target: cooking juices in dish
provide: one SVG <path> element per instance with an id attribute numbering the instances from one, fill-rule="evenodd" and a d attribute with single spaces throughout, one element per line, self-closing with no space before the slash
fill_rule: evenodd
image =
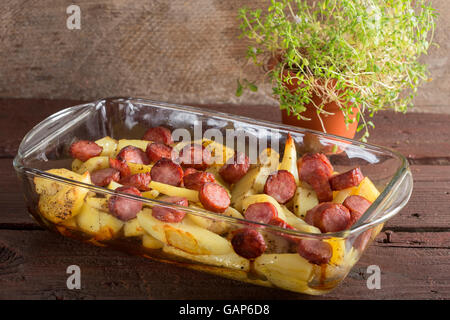
<path id="1" fill-rule="evenodd" d="M 376 236 L 382 225 L 367 230 L 353 237 L 336 237 L 333 233 L 349 230 L 361 217 L 380 194 L 369 177 L 365 176 L 358 166 L 342 172 L 336 172 L 326 154 L 310 152 L 299 155 L 292 135 L 287 136 L 282 154 L 269 147 L 261 152 L 253 165 L 246 154 L 209 139 L 175 142 L 169 129 L 163 126 L 148 128 L 142 138 L 117 140 L 107 136 L 94 141 L 80 139 L 67 146 L 69 155 L 74 159 L 70 168 L 55 168 L 47 170 L 48 174 L 116 191 L 107 193 L 38 176 L 33 179 L 35 190 L 38 195 L 36 215 L 64 235 L 83 239 L 99 245 L 109 244 L 157 259 L 186 263 L 191 267 L 247 282 L 312 294 L 326 293 L 343 279 L 372 238 Z M 156 200 L 151 202 L 138 201 L 140 197 Z M 203 209 L 215 214 L 201 215 Z"/>

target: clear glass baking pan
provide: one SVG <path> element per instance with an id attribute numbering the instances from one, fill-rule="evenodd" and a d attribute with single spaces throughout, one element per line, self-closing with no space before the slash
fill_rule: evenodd
<path id="1" fill-rule="evenodd" d="M 52 115 L 37 125 L 23 138 L 13 164 L 22 184 L 29 212 L 40 225 L 62 235 L 105 247 L 110 247 L 157 260 L 176 264 L 249 283 L 315 295 L 327 293 L 340 283 L 359 259 L 369 243 L 380 231 L 384 223 L 398 213 L 406 204 L 412 192 L 412 178 L 407 161 L 403 156 L 389 149 L 304 129 L 185 106 L 133 98 L 109 98 L 68 108 Z M 238 138 L 224 139 L 223 144 L 239 141 L 229 148 L 243 148 L 253 162 L 256 155 L 267 146 L 280 149 L 282 155 L 288 133 L 294 140 L 298 156 L 310 152 L 321 152 L 327 154 L 336 172 L 343 172 L 358 166 L 381 193 L 357 223 L 348 230 L 331 233 L 315 233 L 288 229 L 207 211 L 198 206 L 181 207 L 155 199 L 135 196 L 96 186 L 49 173 L 45 170 L 60 168 L 70 169 L 73 160 L 67 151 L 74 140 L 96 140 L 106 136 L 116 139 L 140 139 L 148 127 L 164 126 L 172 130 L 185 129 L 197 138 L 208 132 L 217 134 L 235 133 Z M 108 207 L 101 204 L 113 195 L 142 201 L 144 210 L 151 210 L 154 205 L 183 210 L 190 221 L 186 226 L 179 223 L 160 223 L 156 225 L 131 225 L 117 219 L 108 213 Z M 36 179 L 55 192 L 70 192 L 75 190 L 85 198 L 98 200 L 91 206 L 96 207 L 96 217 L 84 214 L 82 227 L 81 216 L 59 222 L 52 222 L 43 215 L 39 204 L 40 196 L 36 189 Z M 243 227 L 257 230 L 264 236 L 267 246 L 266 251 L 256 259 L 246 259 L 236 254 L 230 244 L 230 239 L 234 231 Z M 292 244 L 297 239 L 314 239 L 328 242 L 333 247 L 333 254 L 329 262 L 321 265 L 311 263 L 298 254 Z M 92 230 L 85 226 L 90 220 L 93 225 Z M 161 237 L 155 240 L 155 234 Z"/>

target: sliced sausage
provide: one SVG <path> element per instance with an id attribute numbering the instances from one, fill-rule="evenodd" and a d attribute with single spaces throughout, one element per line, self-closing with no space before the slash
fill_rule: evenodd
<path id="1" fill-rule="evenodd" d="M 203 184 L 199 191 L 199 199 L 205 209 L 215 212 L 220 213 L 224 212 L 228 208 L 230 204 L 230 197 L 227 191 L 223 187 L 218 184 L 212 182 L 208 182 Z"/>
<path id="2" fill-rule="evenodd" d="M 184 170 L 184 176 L 186 176 L 193 173 L 199 172 L 200 171 L 193 168 L 187 168 L 185 169 Z"/>
<path id="3" fill-rule="evenodd" d="M 200 170 L 205 170 L 211 163 L 211 154 L 210 150 L 199 144 L 192 144 L 184 147 L 180 152 L 178 160 L 183 167 L 191 167 Z"/>
<path id="4" fill-rule="evenodd" d="M 179 165 L 175 163 L 170 159 L 162 158 L 154 164 L 151 170 L 151 180 L 175 186 L 179 186 L 181 184 L 183 177 L 183 169 Z"/>
<path id="5" fill-rule="evenodd" d="M 343 173 L 333 176 L 329 179 L 330 185 L 332 190 L 341 190 L 359 185 L 364 178 L 364 176 L 361 171 L 359 167 L 353 169 Z"/>
<path id="6" fill-rule="evenodd" d="M 132 163 L 148 165 L 150 162 L 148 157 L 146 153 L 139 148 L 134 146 L 129 145 L 121 149 L 119 153 L 117 154 L 116 158 L 119 160 L 128 162 Z"/>
<path id="7" fill-rule="evenodd" d="M 127 221 L 136 217 L 137 213 L 142 209 L 142 202 L 135 200 L 128 199 L 118 195 L 115 195 L 110 197 L 108 204 L 110 213 L 115 216 L 119 219 L 123 221 Z M 140 192 L 137 188 L 128 186 L 123 186 L 116 189 L 116 191 L 138 196 L 142 196 Z"/>
<path id="8" fill-rule="evenodd" d="M 249 228 L 243 228 L 235 231 L 232 238 L 231 243 L 235 252 L 239 255 L 247 259 L 254 259 L 262 255 L 265 251 L 267 247 L 265 241 L 263 237 L 257 230 Z"/>
<path id="9" fill-rule="evenodd" d="M 142 191 L 146 191 L 150 190 L 149 185 L 151 181 L 151 176 L 149 172 L 144 172 L 146 173 L 139 173 L 131 175 L 128 176 L 123 179 L 120 180 L 120 184 L 127 186 L 131 186 L 135 187 L 139 190 Z"/>
<path id="10" fill-rule="evenodd" d="M 311 185 L 318 197 L 319 202 L 325 202 L 333 200 L 333 195 L 329 181 L 329 179 L 333 172 L 333 168 L 327 157 L 323 154 L 316 153 L 314 154 L 305 154 L 297 163 L 300 179 Z"/>
<path id="11" fill-rule="evenodd" d="M 245 154 L 241 153 L 237 153 L 234 157 L 228 160 L 226 164 L 221 167 L 219 171 L 220 176 L 227 182 L 232 184 L 237 182 L 248 172 L 250 165 L 249 158 Z"/>
<path id="12" fill-rule="evenodd" d="M 159 206 L 154 206 L 152 209 L 152 215 L 157 219 L 164 222 L 175 223 L 182 221 L 186 213 L 182 210 L 170 208 Z M 159 200 L 180 206 L 188 207 L 188 200 L 183 197 L 172 197 L 166 196 L 159 199 Z"/>
<path id="13" fill-rule="evenodd" d="M 294 176 L 290 172 L 286 170 L 279 170 L 272 174 L 267 178 L 264 188 L 264 193 L 272 197 L 280 203 L 284 204 L 293 198 L 297 187 Z"/>
<path id="14" fill-rule="evenodd" d="M 93 184 L 103 187 L 106 186 L 112 181 L 118 182 L 120 179 L 120 171 L 116 169 L 112 168 L 106 168 L 102 169 L 96 170 L 91 173 L 91 180 Z"/>
<path id="15" fill-rule="evenodd" d="M 78 159 L 84 162 L 88 160 L 93 157 L 99 156 L 103 150 L 103 147 L 99 146 L 99 145 L 92 141 L 85 140 L 81 140 L 76 142 L 75 142 L 70 146 L 69 151 L 70 155 L 74 158 Z"/>
<path id="16" fill-rule="evenodd" d="M 299 255 L 306 259 L 313 264 L 320 265 L 328 263 L 332 256 L 333 251 L 331 245 L 328 243 L 320 240 L 314 239 L 302 239 L 298 241 L 297 251 Z"/>
<path id="17" fill-rule="evenodd" d="M 372 204 L 370 201 L 363 197 L 358 195 L 353 195 L 348 197 L 344 200 L 343 205 L 344 206 L 350 211 L 351 218 L 350 220 L 349 227 L 353 225 L 364 213 L 370 206 Z"/>
<path id="18" fill-rule="evenodd" d="M 154 142 L 161 143 L 168 145 L 169 145 L 173 144 L 173 140 L 172 138 L 171 131 L 168 129 L 164 127 L 158 126 L 160 127 L 154 127 L 147 130 L 143 137 L 143 140 L 146 140 Z"/>
<path id="19" fill-rule="evenodd" d="M 329 202 L 319 204 L 307 212 L 305 217 L 305 221 L 309 224 L 314 226 L 320 229 L 322 233 L 331 232 L 336 232 L 344 230 L 348 228 L 351 219 L 349 210 L 343 205 Z"/>
<path id="20" fill-rule="evenodd" d="M 186 170 L 183 180 L 185 188 L 191 189 L 199 191 L 203 184 L 204 184 L 208 182 L 215 182 L 215 178 L 213 174 L 211 173 L 196 170 L 196 172 L 186 174 Z"/>
<path id="21" fill-rule="evenodd" d="M 117 159 L 109 158 L 109 162 L 110 168 L 113 168 L 119 171 L 121 179 L 123 179 L 131 174 L 131 171 L 126 161 L 122 161 Z"/>
<path id="22" fill-rule="evenodd" d="M 358 250 L 362 251 L 365 249 L 369 242 L 372 234 L 372 229 L 371 229 L 364 231 L 364 232 L 357 236 L 353 243 L 353 247 Z"/>
<path id="23" fill-rule="evenodd" d="M 244 215 L 247 220 L 255 221 L 256 222 L 268 224 L 274 218 L 278 217 L 278 212 L 276 208 L 272 203 L 268 202 L 260 202 L 258 203 L 254 203 L 248 206 L 246 210 Z"/>
<path id="24" fill-rule="evenodd" d="M 155 143 L 150 143 L 147 145 L 146 152 L 148 157 L 151 162 L 155 162 L 161 159 L 162 158 L 172 159 L 172 147 L 169 146 L 162 143 L 157 142 Z"/>

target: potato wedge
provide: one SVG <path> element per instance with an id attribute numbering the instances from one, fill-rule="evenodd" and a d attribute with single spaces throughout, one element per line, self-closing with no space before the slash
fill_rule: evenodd
<path id="1" fill-rule="evenodd" d="M 148 144 L 150 143 L 150 141 L 133 139 L 119 139 L 118 142 L 115 155 L 116 156 L 124 147 L 129 146 L 133 146 L 139 148 L 145 152 Z"/>
<path id="2" fill-rule="evenodd" d="M 302 186 L 298 186 L 296 190 L 293 200 L 293 206 L 294 212 L 298 217 L 305 218 L 306 212 L 314 207 L 319 203 L 316 192 L 314 190 L 306 188 Z"/>
<path id="3" fill-rule="evenodd" d="M 195 202 L 199 202 L 198 193 L 198 191 L 180 187 L 177 187 L 170 185 L 154 181 L 151 181 L 149 185 L 150 188 L 156 190 L 161 193 L 169 196 L 173 196 L 184 197 L 190 201 Z"/>
<path id="4" fill-rule="evenodd" d="M 72 162 L 71 167 L 72 171 L 75 172 L 79 172 L 80 167 L 84 164 L 83 163 L 82 161 L 78 159 L 74 159 Z"/>
<path id="5" fill-rule="evenodd" d="M 216 166 L 220 167 L 225 164 L 228 160 L 234 156 L 234 150 L 218 142 L 207 139 L 203 139 L 202 141 L 202 145 L 207 149 L 211 151 L 211 153 L 213 161 L 212 166 Z"/>
<path id="6" fill-rule="evenodd" d="M 231 252 L 227 254 L 221 255 L 196 255 L 190 254 L 171 246 L 163 246 L 163 252 L 183 258 L 204 264 L 231 269 L 243 270 L 247 272 L 250 268 L 249 260 L 241 257 L 235 253 Z"/>
<path id="7" fill-rule="evenodd" d="M 362 196 L 368 200 L 372 202 L 373 202 L 377 199 L 380 194 L 378 190 L 372 182 L 368 177 L 365 177 L 359 185 L 355 194 L 358 195 Z"/>
<path id="8" fill-rule="evenodd" d="M 164 247 L 164 243 L 158 240 L 152 236 L 148 234 L 144 234 L 142 237 L 142 244 L 145 248 L 152 249 L 159 249 Z"/>
<path id="9" fill-rule="evenodd" d="M 124 222 L 118 219 L 112 215 L 108 213 L 100 211 L 99 214 L 99 219 L 100 229 L 98 234 L 96 238 L 98 240 L 107 240 L 111 239 L 117 235 L 122 228 L 124 224 Z"/>
<path id="10" fill-rule="evenodd" d="M 105 136 L 105 137 L 95 141 L 95 143 L 103 148 L 102 152 L 100 156 L 113 157 L 116 153 L 116 152 L 118 141 L 108 136 Z"/>
<path id="11" fill-rule="evenodd" d="M 80 213 L 76 216 L 77 224 L 82 231 L 89 234 L 95 234 L 99 232 L 100 228 L 100 220 L 99 216 L 100 212 L 99 210 L 90 206 L 89 204 L 85 203 L 82 208 Z"/>
<path id="12" fill-rule="evenodd" d="M 312 274 L 313 266 L 305 259 L 296 253 L 288 254 L 264 254 L 254 260 L 254 265 L 255 271 L 263 275 L 273 284 L 278 287 L 297 292 L 304 292 L 308 287 L 308 282 Z"/>
<path id="13" fill-rule="evenodd" d="M 108 201 L 108 199 L 106 198 L 100 198 L 88 196 L 85 199 L 85 203 L 89 206 L 98 210 L 106 212 L 109 212 Z"/>
<path id="14" fill-rule="evenodd" d="M 160 194 L 159 191 L 155 190 L 152 190 L 148 191 L 142 192 L 142 196 L 146 198 L 153 199 L 157 198 Z"/>
<path id="15" fill-rule="evenodd" d="M 76 172 L 80 174 L 84 174 L 87 170 L 90 174 L 92 172 L 100 169 L 109 168 L 109 157 L 100 156 L 96 157 L 95 157 L 91 158 L 80 165 L 80 166 Z"/>
<path id="16" fill-rule="evenodd" d="M 58 223 L 76 216 L 80 211 L 84 203 L 84 199 L 89 190 L 86 188 L 74 186 L 53 180 L 37 177 L 34 180 L 36 192 L 40 195 L 38 205 L 39 212 L 43 215 L 43 217 L 54 223 Z M 88 184 L 91 183 L 89 171 L 82 175 L 78 174 L 66 169 L 52 169 L 45 172 Z"/>
<path id="17" fill-rule="evenodd" d="M 329 264 L 337 265 L 341 265 L 343 262 L 346 254 L 346 250 L 345 239 L 333 238 L 329 239 L 324 240 L 324 241 L 329 243 L 333 249 L 333 253 L 331 258 L 329 262 Z"/>
<path id="18" fill-rule="evenodd" d="M 118 188 L 124 186 L 114 181 L 111 181 L 109 185 L 106 187 L 111 190 L 116 190 Z"/>
<path id="19" fill-rule="evenodd" d="M 146 173 L 151 171 L 153 165 L 136 164 L 136 163 L 127 162 L 128 168 L 129 166 L 130 172 L 131 174 Z"/>
<path id="20" fill-rule="evenodd" d="M 280 205 L 283 210 L 285 217 L 285 221 L 290 225 L 296 229 L 302 232 L 313 233 L 317 234 L 321 233 L 320 229 L 311 225 L 307 223 L 302 219 L 298 217 L 293 213 L 286 207 L 284 205 Z"/>
<path id="21" fill-rule="evenodd" d="M 144 208 L 137 216 L 139 223 L 145 231 L 160 241 L 184 251 L 193 254 L 225 254 L 233 251 L 231 244 L 227 240 L 212 232 L 198 226 L 186 219 L 179 223 L 166 223 L 154 218 L 151 213 L 150 209 Z"/>
<path id="22" fill-rule="evenodd" d="M 237 211 L 242 212 L 243 206 L 242 208 L 243 199 L 244 199 L 249 196 L 257 194 L 256 193 L 252 188 L 245 193 L 243 194 L 238 197 L 231 198 L 231 202 L 230 207 L 232 207 L 236 209 Z"/>
<path id="23" fill-rule="evenodd" d="M 138 218 L 134 218 L 124 223 L 124 236 L 127 237 L 131 237 L 142 236 L 145 234 L 144 230 L 140 225 L 137 219 Z"/>
<path id="24" fill-rule="evenodd" d="M 283 158 L 279 166 L 278 170 L 286 170 L 290 172 L 294 177 L 297 186 L 299 186 L 299 176 L 297 166 L 297 153 L 295 145 L 293 138 L 289 135 L 288 136 L 286 142 L 284 151 Z"/>
<path id="25" fill-rule="evenodd" d="M 276 200 L 272 197 L 268 195 L 264 194 L 254 194 L 256 195 L 252 195 L 245 197 L 242 201 L 242 211 L 245 216 L 245 211 L 250 204 L 261 202 L 268 202 L 274 205 L 276 208 L 278 212 L 278 217 L 287 222 L 284 210 Z"/>
<path id="26" fill-rule="evenodd" d="M 227 232 L 231 227 L 231 223 L 218 219 L 202 217 L 203 216 L 192 214 L 188 214 L 186 218 L 190 220 L 197 225 L 208 230 L 218 234 L 223 234 Z M 222 215 L 240 218 L 244 217 L 235 209 L 229 206 L 222 214 Z M 192 204 L 188 206 L 194 209 L 204 209 L 200 204 Z"/>
<path id="27" fill-rule="evenodd" d="M 334 194 L 332 202 L 342 204 L 347 197 L 356 194 L 358 190 L 358 187 L 350 187 L 352 188 L 347 188 L 339 191 Z"/>

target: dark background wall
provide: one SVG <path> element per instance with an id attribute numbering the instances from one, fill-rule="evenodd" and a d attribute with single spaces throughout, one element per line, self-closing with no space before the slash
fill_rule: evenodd
<path id="1" fill-rule="evenodd" d="M 275 104 L 268 92 L 248 93 L 240 98 L 234 96 L 238 75 L 244 62 L 246 43 L 238 39 L 239 31 L 236 16 L 238 8 L 243 6 L 258 7 L 266 6 L 269 0 L 191 0 L 158 0 L 154 1 L 134 0 L 71 0 L 3 0 L 0 14 L 0 97 L 63 98 L 89 100 L 109 96 L 135 96 L 180 103 L 222 103 Z M 450 46 L 450 23 L 447 18 L 450 13 L 450 0 L 436 0 L 432 2 L 439 13 L 435 40 L 440 44 L 440 48 L 433 48 L 423 60 L 429 64 L 433 80 L 422 87 L 415 101 L 416 111 L 433 112 L 450 112 L 448 105 L 450 98 L 450 63 L 448 59 Z M 81 7 L 81 30 L 70 30 L 66 28 L 67 8 L 72 3 Z"/>

